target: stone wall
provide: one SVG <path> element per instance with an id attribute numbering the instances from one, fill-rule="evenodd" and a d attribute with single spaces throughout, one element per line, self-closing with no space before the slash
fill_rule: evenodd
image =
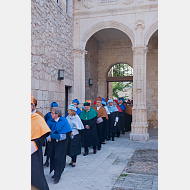
<path id="1" fill-rule="evenodd" d="M 58 102 L 59 106 L 62 110 L 64 116 L 65 98 L 65 86 L 73 86 L 73 71 L 74 67 L 73 52 L 73 1 L 70 1 L 69 10 L 69 16 L 65 11 L 64 7 L 61 7 L 63 4 L 57 4 L 57 1 L 53 0 L 31 0 L 31 92 L 38 102 L 37 109 L 45 115 L 49 110 L 51 102 L 54 101 Z M 65 69 L 65 77 L 63 81 L 58 80 L 58 69 Z M 69 90 L 69 103 L 71 102 L 72 96 L 72 87 Z"/>
<path id="2" fill-rule="evenodd" d="M 89 99 L 93 102 L 94 102 L 97 96 L 98 90 L 98 83 L 97 85 L 98 77 L 98 43 L 94 37 L 91 37 L 88 41 L 86 45 L 85 51 L 86 49 L 87 53 L 85 56 L 85 99 Z M 93 85 L 90 85 L 89 87 L 89 80 L 90 78 L 93 79 Z"/>
<path id="3" fill-rule="evenodd" d="M 106 42 L 99 42 L 98 53 L 98 95 L 102 97 L 106 97 L 107 95 L 107 84 L 106 80 L 107 74 L 110 68 L 114 65 L 121 62 L 129 64 L 131 66 L 133 66 L 133 57 L 132 44 L 130 40 L 129 39 L 127 40 L 117 40 Z"/>
<path id="4" fill-rule="evenodd" d="M 147 88 L 146 93 L 147 115 L 147 119 L 150 128 L 158 128 L 158 38 L 151 38 L 148 45 L 147 62 L 147 67 L 146 71 L 147 73 L 146 78 L 146 82 Z"/>

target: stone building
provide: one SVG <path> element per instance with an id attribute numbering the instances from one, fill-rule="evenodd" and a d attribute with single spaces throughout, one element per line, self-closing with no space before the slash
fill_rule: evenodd
<path id="1" fill-rule="evenodd" d="M 73 13 L 74 1 L 70 0 L 69 1 L 63 0 L 59 1 L 51 0 L 31 0 L 31 87 L 33 96 L 37 99 L 38 103 L 37 107 L 44 115 L 49 111 L 51 102 L 54 101 L 58 102 L 59 106 L 62 110 L 63 114 L 65 113 L 66 100 L 67 101 L 71 102 L 73 93 L 74 66 L 73 49 L 73 34 L 74 27 L 73 20 Z M 58 80 L 58 70 L 60 69 L 66 70 L 64 72 L 64 80 Z"/>
<path id="2" fill-rule="evenodd" d="M 32 56 L 31 60 L 32 64 L 32 92 L 39 102 L 38 108 L 45 114 L 49 109 L 49 105 L 53 100 L 57 101 L 64 112 L 67 105 L 74 98 L 78 98 L 81 104 L 88 98 L 94 101 L 97 95 L 106 98 L 108 93 L 108 82 L 121 81 L 133 81 L 133 104 L 132 118 L 133 116 L 132 129 L 130 136 L 130 140 L 138 140 L 147 141 L 149 138 L 148 127 L 158 128 L 158 26 L 158 0 L 60 0 L 32 0 L 32 21 L 31 25 L 32 29 Z M 129 65 L 133 68 L 133 76 L 129 77 L 110 79 L 107 74 L 111 67 L 118 63 L 125 63 Z M 65 78 L 61 81 L 57 79 L 57 73 L 59 69 L 65 69 Z M 93 79 L 92 85 L 89 84 L 89 79 Z"/>

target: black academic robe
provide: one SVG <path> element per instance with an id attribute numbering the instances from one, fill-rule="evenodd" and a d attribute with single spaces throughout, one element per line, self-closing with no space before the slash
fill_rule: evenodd
<path id="1" fill-rule="evenodd" d="M 121 120 L 121 131 L 124 132 L 124 131 L 126 127 L 125 128 L 126 122 L 126 115 L 125 110 L 122 110 L 121 115 L 120 122 Z"/>
<path id="2" fill-rule="evenodd" d="M 101 145 L 103 141 L 102 140 L 102 127 L 103 121 L 102 123 L 98 123 L 100 124 L 96 123 L 97 134 L 98 132 L 99 145 Z"/>
<path id="3" fill-rule="evenodd" d="M 81 131 L 79 131 L 79 134 L 75 135 L 73 139 L 72 139 L 69 137 L 67 149 L 67 155 L 72 156 L 70 157 L 75 156 L 81 154 Z"/>
<path id="4" fill-rule="evenodd" d="M 109 122 L 109 132 L 112 133 L 116 133 L 117 131 L 117 126 L 118 125 L 114 126 L 115 122 L 115 118 L 119 116 L 118 113 L 118 111 L 110 113 Z"/>
<path id="5" fill-rule="evenodd" d="M 118 137 L 120 134 L 122 122 L 122 118 L 121 120 L 122 116 L 122 112 L 118 112 L 119 118 L 119 120 L 117 124 L 117 131 Z"/>
<path id="6" fill-rule="evenodd" d="M 110 114 L 108 114 L 108 119 L 105 120 L 105 129 L 106 127 L 105 132 L 105 139 L 107 139 L 109 135 L 109 122 Z"/>
<path id="7" fill-rule="evenodd" d="M 86 125 L 89 125 L 90 129 L 86 129 L 86 127 L 83 131 L 82 129 L 82 147 L 86 147 L 97 146 L 99 145 L 98 133 L 97 132 L 96 126 L 97 116 L 92 119 L 88 120 L 83 120 L 81 119 L 82 122 L 85 128 Z"/>
<path id="8" fill-rule="evenodd" d="M 103 117 L 102 128 L 102 142 L 105 142 L 107 129 L 106 128 L 106 120 L 108 119 L 104 118 Z"/>
<path id="9" fill-rule="evenodd" d="M 38 150 L 31 155 L 31 184 L 38 189 L 43 190 L 49 190 L 49 189 L 45 176 L 44 177 L 43 161 L 42 146 L 46 138 L 50 133 L 47 133 L 45 134 L 39 138 L 33 140 L 36 144 L 38 148 Z"/>
<path id="10" fill-rule="evenodd" d="M 132 115 L 125 113 L 125 124 L 126 128 L 125 126 L 126 132 L 132 131 L 131 130 L 131 125 L 132 119 Z"/>
<path id="11" fill-rule="evenodd" d="M 68 143 L 68 141 L 70 137 L 70 133 L 67 133 L 67 138 L 64 140 L 58 141 L 58 143 L 55 139 L 51 139 L 50 148 L 50 174 L 54 169 L 54 179 L 59 180 L 64 170 L 66 162 L 66 154 Z"/>

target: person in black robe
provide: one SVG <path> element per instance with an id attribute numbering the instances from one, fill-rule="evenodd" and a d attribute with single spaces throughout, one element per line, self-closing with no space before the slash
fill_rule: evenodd
<path id="1" fill-rule="evenodd" d="M 131 127 L 132 117 L 132 109 L 131 104 L 132 104 L 130 100 L 128 100 L 127 103 L 125 111 L 126 121 L 126 132 L 127 132 L 131 131 Z"/>
<path id="2" fill-rule="evenodd" d="M 105 143 L 105 129 L 103 127 L 106 125 L 103 125 L 103 123 L 107 118 L 108 120 L 108 116 L 106 110 L 102 105 L 101 102 L 102 102 L 102 98 L 101 97 L 97 97 L 96 100 L 96 105 L 93 109 L 98 113 L 97 119 L 98 118 L 96 122 L 96 126 L 98 134 L 99 142 L 98 149 L 96 150 L 101 150 L 101 145 L 104 141 Z"/>
<path id="3" fill-rule="evenodd" d="M 126 118 L 125 112 L 126 106 L 124 104 L 125 101 L 124 98 L 119 98 L 119 105 L 122 111 L 121 115 L 120 113 L 120 118 L 121 128 L 122 134 L 125 134 L 125 130 Z"/>
<path id="4" fill-rule="evenodd" d="M 68 141 L 70 137 L 70 133 L 72 130 L 66 118 L 61 116 L 61 110 L 58 108 L 53 108 L 51 113 L 52 117 L 52 119 L 48 119 L 47 123 L 51 130 L 51 135 L 47 138 L 50 143 L 50 174 L 54 169 L 54 175 L 51 177 L 54 178 L 54 182 L 55 184 L 58 183 L 64 170 L 66 162 L 66 152 L 68 144 Z"/>
<path id="5" fill-rule="evenodd" d="M 85 151 L 83 155 L 84 156 L 88 155 L 89 151 L 88 147 L 94 146 L 93 147 L 93 152 L 95 155 L 97 151 L 95 147 L 99 145 L 98 133 L 97 132 L 96 125 L 97 117 L 98 113 L 92 108 L 91 109 L 90 104 L 89 102 L 85 102 L 84 105 L 85 109 L 81 112 L 80 116 L 79 116 L 85 128 L 86 129 L 82 130 L 82 147 L 84 147 L 84 151 Z"/>
<path id="6" fill-rule="evenodd" d="M 113 105 L 115 105 L 116 106 L 118 110 L 119 120 L 117 124 L 117 132 L 116 132 L 118 139 L 120 136 L 121 126 L 122 122 L 121 124 L 122 111 L 120 106 L 119 105 L 118 101 L 116 100 L 114 100 Z"/>
<path id="7" fill-rule="evenodd" d="M 70 104 L 68 108 L 68 114 L 69 114 L 66 118 L 68 121 L 72 130 L 72 132 L 69 139 L 67 150 L 67 156 L 68 154 L 71 158 L 72 159 L 69 165 L 72 165 L 70 166 L 75 167 L 76 163 L 77 155 L 81 154 L 81 130 L 85 129 L 84 128 L 84 127 L 81 120 L 77 114 L 77 112 L 76 114 L 77 109 L 74 104 Z"/>
<path id="8" fill-rule="evenodd" d="M 46 138 L 51 132 L 45 121 L 40 115 L 36 113 L 32 113 L 32 112 L 34 108 L 33 96 L 31 96 L 31 187 L 32 189 L 49 190 L 49 188 L 46 179 L 44 175 L 43 164 L 43 159 L 42 146 Z"/>
<path id="9" fill-rule="evenodd" d="M 108 101 L 109 106 L 108 104 L 108 109 L 110 113 L 109 120 L 109 133 L 108 140 L 110 140 L 110 137 L 112 133 L 112 141 L 114 141 L 115 134 L 117 131 L 117 125 L 119 118 L 118 111 L 117 107 L 113 105 L 113 101 L 114 100 L 110 99 Z"/>
<path id="10" fill-rule="evenodd" d="M 46 156 L 46 160 L 43 166 L 45 167 L 43 168 L 49 167 L 49 161 L 50 155 L 49 157 L 50 146 L 50 142 L 46 140 L 45 141 L 45 149 L 44 156 Z M 58 107 L 58 103 L 56 102 L 52 102 L 50 106 L 50 112 L 47 113 L 44 117 L 44 118 L 46 122 L 46 124 L 48 120 L 52 118 L 51 114 L 51 110 L 54 108 L 57 108 Z"/>

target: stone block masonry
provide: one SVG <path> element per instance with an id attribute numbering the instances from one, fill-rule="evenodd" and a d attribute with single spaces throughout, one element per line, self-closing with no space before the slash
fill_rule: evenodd
<path id="1" fill-rule="evenodd" d="M 51 101 L 57 101 L 60 106 L 64 116 L 65 106 L 65 86 L 66 84 L 72 88 L 74 79 L 73 72 L 74 68 L 73 49 L 73 7 L 74 2 L 70 1 L 69 11 L 69 15 L 67 14 L 63 5 L 58 3 L 54 0 L 31 0 L 31 87 L 32 91 L 31 92 L 38 102 L 37 109 L 44 114 L 49 112 Z M 65 69 L 64 73 L 65 77 L 63 81 L 58 80 L 58 69 Z M 69 93 L 69 103 L 71 103 L 72 93 Z"/>
<path id="2" fill-rule="evenodd" d="M 98 83 L 97 85 L 98 77 L 98 43 L 94 37 L 91 37 L 88 41 L 86 47 L 86 51 L 88 52 L 86 56 L 85 57 L 85 99 L 91 99 L 92 103 L 96 100 L 97 95 L 98 91 Z M 93 85 L 89 86 L 89 78 L 93 79 Z"/>

